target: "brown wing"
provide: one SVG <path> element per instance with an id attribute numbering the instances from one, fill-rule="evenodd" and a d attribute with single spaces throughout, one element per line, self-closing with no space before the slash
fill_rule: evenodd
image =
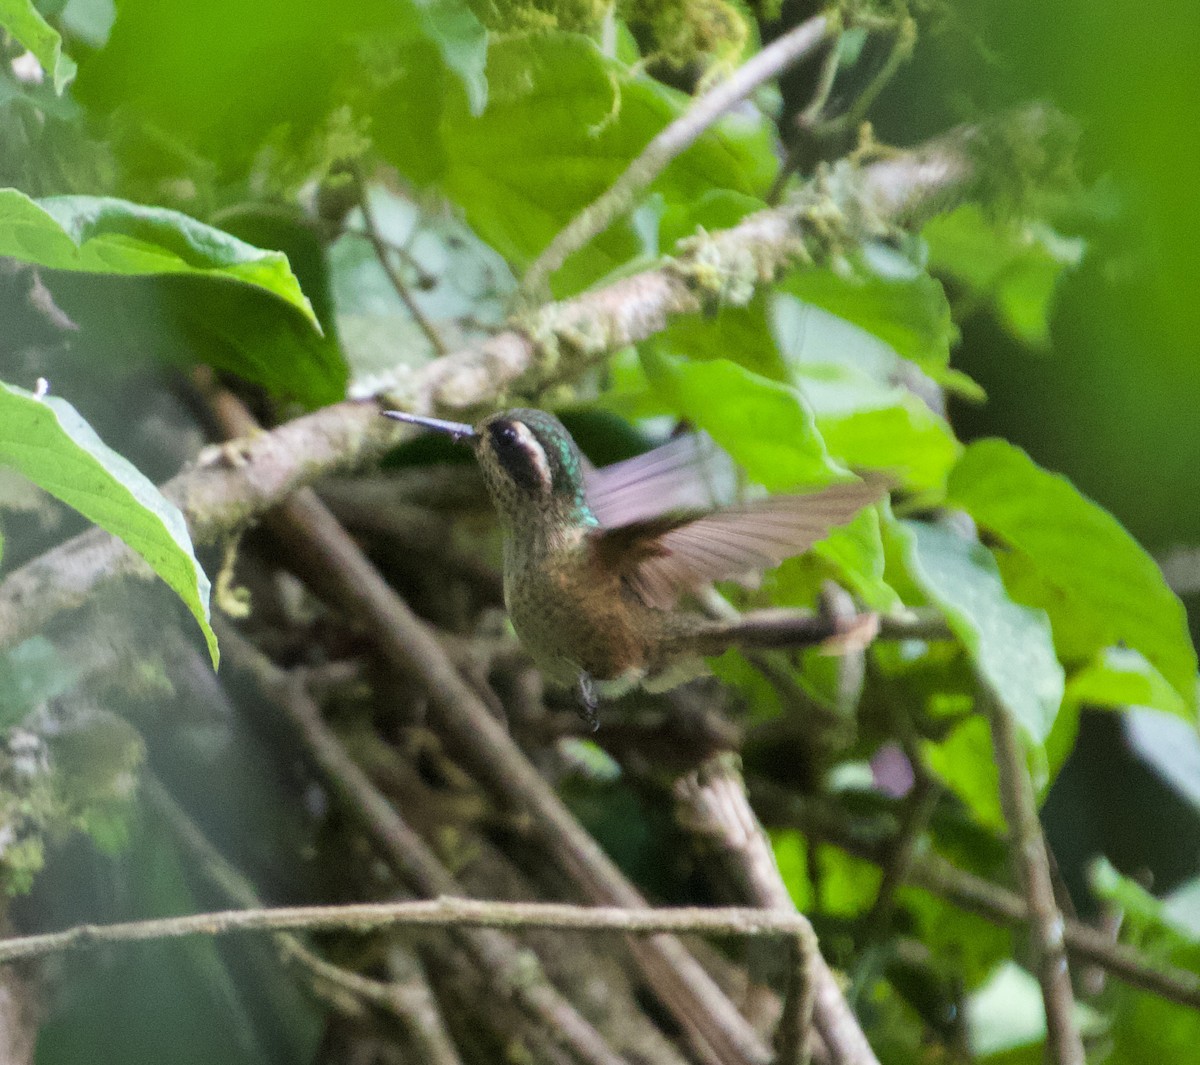
<path id="1" fill-rule="evenodd" d="M 732 579 L 770 567 L 805 550 L 883 495 L 887 487 L 881 480 L 834 485 L 811 495 L 772 496 L 760 501 L 702 514 L 675 514 L 591 533 L 597 563 L 620 571 L 647 605 L 668 610 L 684 594 L 719 580 Z"/>
<path id="2" fill-rule="evenodd" d="M 690 434 L 675 439 L 649 452 L 601 469 L 588 469 L 585 473 L 585 490 L 589 505 L 603 527 L 626 526 L 675 511 L 707 511 L 729 499 L 734 485 L 734 473 L 731 460 L 706 436 Z"/>

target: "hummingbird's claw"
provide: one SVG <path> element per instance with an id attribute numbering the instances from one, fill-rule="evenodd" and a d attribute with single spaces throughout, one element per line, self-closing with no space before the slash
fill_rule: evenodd
<path id="1" fill-rule="evenodd" d="M 590 675 L 582 671 L 579 676 L 579 693 L 580 699 L 579 712 L 592 732 L 597 731 L 599 726 L 598 713 L 599 702 L 594 682 Z"/>

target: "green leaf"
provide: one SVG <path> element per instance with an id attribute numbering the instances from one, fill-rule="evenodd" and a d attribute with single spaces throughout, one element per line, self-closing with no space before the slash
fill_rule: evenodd
<path id="1" fill-rule="evenodd" d="M 131 279 L 60 273 L 45 280 L 57 304 L 79 328 L 73 351 L 87 358 L 89 366 L 133 371 L 149 362 L 189 368 L 201 364 L 232 372 L 267 389 L 273 395 L 296 400 L 311 408 L 344 399 L 348 372 L 333 331 L 319 335 L 304 316 L 257 288 L 200 277 L 176 276 Z"/>
<path id="2" fill-rule="evenodd" d="M 209 581 L 195 557 L 182 513 L 157 488 L 123 457 L 107 447 L 71 405 L 55 397 L 38 398 L 22 389 L 0 383 L 0 462 L 12 468 L 127 543 L 179 595 L 202 628 L 215 667 L 219 659 L 216 638 L 209 623 Z"/>
<path id="3" fill-rule="evenodd" d="M 18 41 L 31 52 L 45 71 L 50 74 L 56 93 L 61 94 L 66 85 L 76 76 L 76 63 L 62 52 L 62 37 L 40 14 L 31 0 L 0 0 L 0 27 L 6 30 Z"/>
<path id="4" fill-rule="evenodd" d="M 855 857 L 833 846 L 818 846 L 816 857 L 820 876 L 820 911 L 828 916 L 849 918 L 858 917 L 868 912 L 877 897 L 883 874 L 879 866 Z"/>
<path id="5" fill-rule="evenodd" d="M 766 294 L 758 293 L 744 306 L 723 306 L 714 314 L 691 314 L 676 317 L 664 331 L 642 346 L 652 346 L 657 350 L 695 360 L 730 359 L 749 370 L 775 380 L 784 381 L 788 380 L 788 370 L 773 337 L 768 320 Z"/>
<path id="6" fill-rule="evenodd" d="M 847 524 L 833 530 L 806 554 L 786 560 L 777 570 L 772 583 L 772 601 L 778 604 L 811 606 L 815 602 L 823 581 L 832 577 L 847 588 L 873 610 L 890 611 L 902 606 L 899 596 L 884 580 L 885 561 L 878 510 L 872 507 L 866 509 Z"/>
<path id="7" fill-rule="evenodd" d="M 1015 600 L 1046 610 L 1052 623 L 1056 647 L 1064 661 L 1089 661 L 1106 648 L 1123 645 L 1142 654 L 1176 691 L 1190 714 L 1195 714 L 1197 657 L 1190 639 L 1184 607 L 1167 585 L 1156 563 L 1109 513 L 1082 495 L 1064 478 L 1041 469 L 1023 451 L 999 439 L 977 441 L 968 447 L 948 479 L 948 502 L 966 511 L 1002 547 L 996 552 L 1006 584 Z"/>
<path id="8" fill-rule="evenodd" d="M 34 201 L 16 189 L 0 189 L 0 255 L 56 270 L 107 275 L 132 276 L 190 275 L 238 282 L 266 291 L 302 313 L 318 332 L 320 324 L 290 268 L 286 256 L 276 251 L 263 251 L 178 212 L 105 197 L 63 196 Z"/>
<path id="9" fill-rule="evenodd" d="M 446 159 L 437 184 L 462 208 L 471 227 L 519 269 L 528 264 L 569 220 L 610 186 L 655 134 L 685 109 L 691 99 L 647 77 L 633 77 L 616 61 L 606 58 L 589 38 L 568 33 L 548 33 L 497 40 L 489 54 L 490 102 L 483 115 L 472 116 L 467 100 L 450 95 L 442 112 L 439 142 Z M 651 186 L 667 205 L 692 202 L 710 190 L 723 188 L 754 196 L 767 186 L 773 164 L 765 121 L 732 115 L 708 131 Z M 625 263 L 642 249 L 627 220 L 610 227 L 570 261 L 556 281 L 556 292 L 575 291 Z M 407 173 L 409 160 L 395 158 L 391 160 Z M 390 116 L 382 115 L 377 120 L 387 130 Z M 429 117 L 412 116 L 428 129 Z"/>
<path id="10" fill-rule="evenodd" d="M 977 205 L 968 205 L 933 219 L 922 232 L 929 249 L 929 268 L 959 281 L 973 299 L 990 301 L 1006 330 L 1033 347 L 1049 346 L 1049 316 L 1056 287 L 1064 271 L 1080 262 L 1084 249 L 1083 241 L 1063 238 L 1043 223 L 989 220 Z"/>
<path id="11" fill-rule="evenodd" d="M 813 547 L 812 554 L 824 560 L 834 568 L 843 583 L 871 609 L 885 611 L 896 609 L 902 605 L 898 596 L 884 580 L 885 559 L 880 527 L 880 516 L 876 507 L 869 507 L 849 523 L 836 529 Z"/>
<path id="12" fill-rule="evenodd" d="M 774 491 L 824 484 L 838 479 L 838 470 L 831 463 L 808 408 L 796 389 L 753 373 L 735 363 L 721 359 L 704 362 L 687 362 L 649 353 L 644 358 L 648 378 L 663 400 L 676 412 L 710 434 L 755 481 Z"/>
<path id="13" fill-rule="evenodd" d="M 855 325 L 886 343 L 898 354 L 934 374 L 948 367 L 951 345 L 957 334 L 951 320 L 950 308 L 941 283 L 893 254 L 883 266 L 866 257 L 853 272 L 836 273 L 828 269 L 807 269 L 791 272 L 780 287 L 805 302 L 821 308 Z"/>
<path id="14" fill-rule="evenodd" d="M 280 184 L 289 189 L 335 162 L 363 149 L 337 150 L 339 116 L 349 117 L 351 128 L 375 118 L 373 100 L 385 109 L 394 104 L 389 89 L 416 96 L 427 86 L 460 85 L 465 109 L 479 111 L 486 100 L 486 37 L 467 0 L 344 0 L 337 4 L 294 3 L 287 0 L 173 0 L 122 0 L 107 45 L 87 61 L 73 91 L 93 114 L 122 113 L 121 136 L 114 144 L 132 180 L 153 182 L 186 178 L 204 193 L 245 178 L 256 188 Z M 436 109 L 412 115 L 428 132 L 436 123 Z"/>
<path id="15" fill-rule="evenodd" d="M 1046 614 L 1010 600 L 993 557 L 983 546 L 940 527 L 907 521 L 902 525 L 909 538 L 908 563 L 913 577 L 944 614 L 951 629 L 972 658 L 979 679 L 1013 716 L 1034 745 L 1041 745 L 1049 734 L 1063 698 L 1064 676 L 1055 654 Z"/>
<path id="16" fill-rule="evenodd" d="M 797 383 L 809 402 L 832 457 L 852 467 L 886 470 L 905 487 L 915 491 L 940 490 L 961 449 L 949 425 L 914 391 L 895 382 L 904 379 L 902 368 L 920 376 L 920 372 L 899 358 L 892 349 L 867 332 L 827 312 L 785 295 L 774 298 L 771 309 L 773 333 Z"/>
<path id="17" fill-rule="evenodd" d="M 933 412 L 920 398 L 904 388 L 884 385 L 858 371 L 833 366 L 824 368 L 803 368 L 796 377 L 811 405 L 819 429 L 832 456 L 850 467 L 885 469 L 911 491 L 941 488 L 961 449 L 946 420 Z"/>

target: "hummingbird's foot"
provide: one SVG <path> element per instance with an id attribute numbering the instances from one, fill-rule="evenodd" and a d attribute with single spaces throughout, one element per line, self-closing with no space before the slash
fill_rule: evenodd
<path id="1" fill-rule="evenodd" d="M 579 712 L 592 732 L 597 731 L 599 726 L 598 715 L 599 702 L 595 684 L 591 676 L 585 672 L 581 672 L 579 676 L 579 695 L 580 699 Z"/>

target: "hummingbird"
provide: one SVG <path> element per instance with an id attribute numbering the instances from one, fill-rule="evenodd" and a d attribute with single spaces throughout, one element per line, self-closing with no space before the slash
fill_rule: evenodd
<path id="1" fill-rule="evenodd" d="M 780 632 L 750 619 L 716 620 L 679 602 L 718 580 L 738 580 L 798 555 L 884 495 L 881 479 L 835 484 L 808 495 L 776 495 L 725 507 L 714 507 L 712 489 L 702 472 L 717 448 L 705 437 L 691 433 L 613 466 L 593 468 L 558 417 L 542 410 L 518 408 L 499 411 L 473 425 L 389 410 L 384 415 L 448 435 L 472 446 L 503 531 L 503 597 L 516 633 L 547 681 L 558 686 L 578 686 L 583 715 L 594 730 L 599 698 L 615 698 L 640 685 L 651 692 L 665 690 L 707 672 L 702 658 L 736 647 L 780 646 Z"/>

